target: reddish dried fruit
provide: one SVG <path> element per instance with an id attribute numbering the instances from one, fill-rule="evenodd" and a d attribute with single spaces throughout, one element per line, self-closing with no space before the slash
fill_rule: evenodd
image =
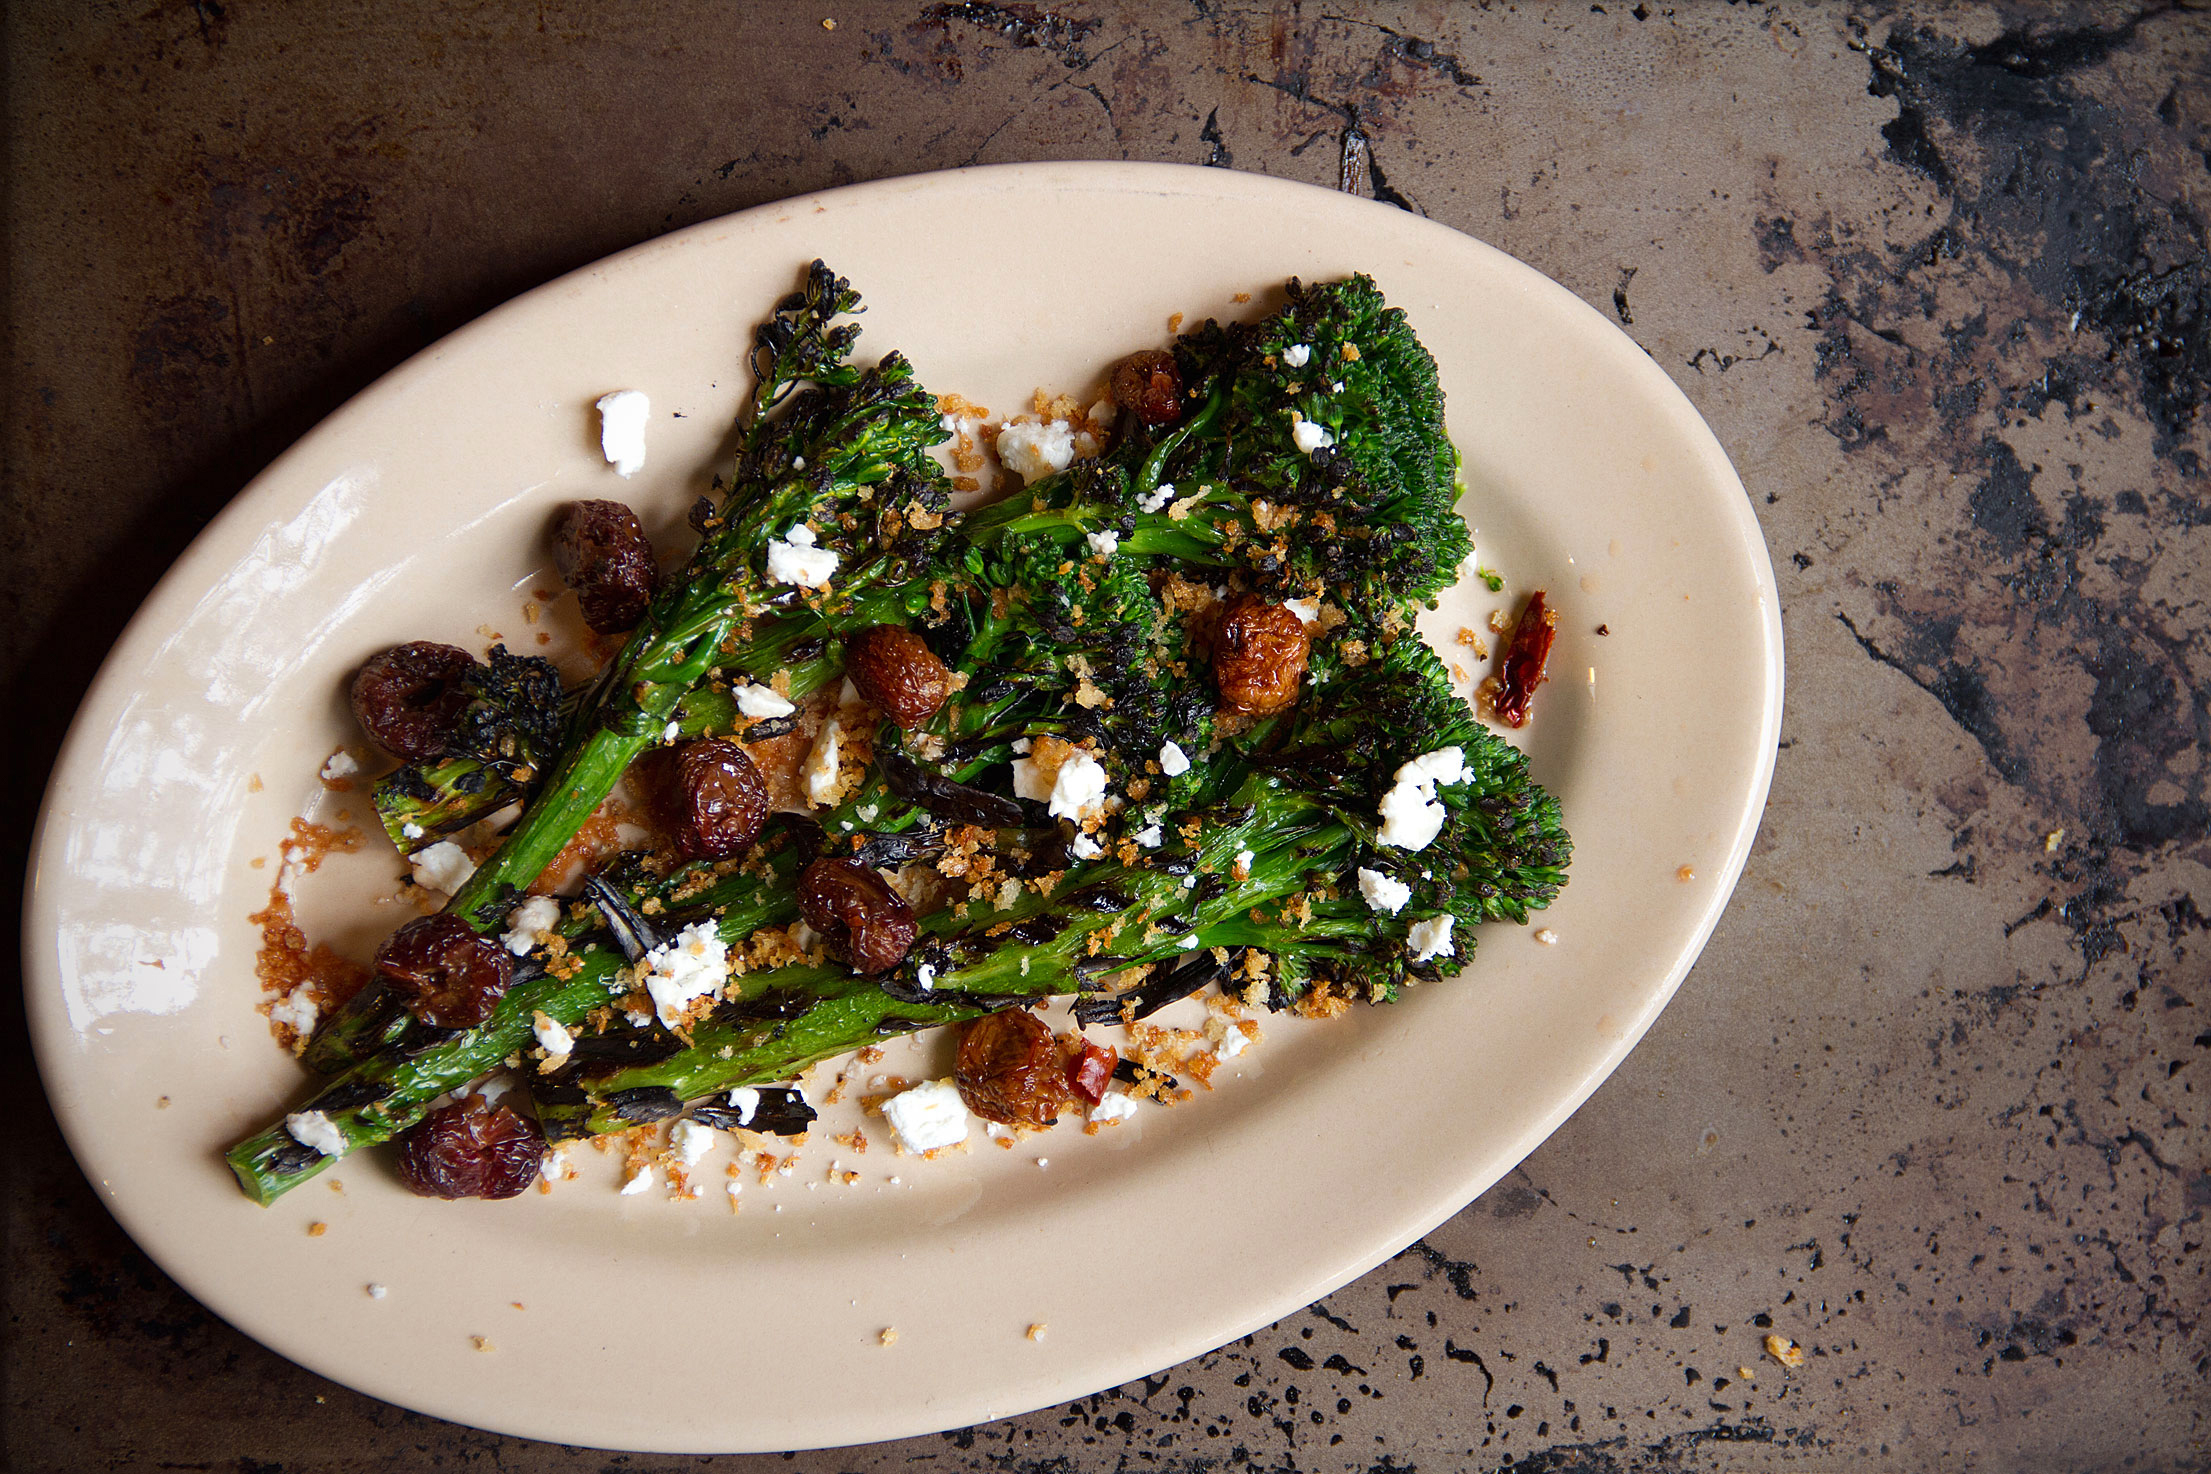
<path id="1" fill-rule="evenodd" d="M 486 1021 L 512 982 L 512 957 L 498 941 L 476 932 L 449 912 L 411 920 L 388 937 L 375 955 L 375 971 L 421 1022 L 440 1028 L 471 1028 Z"/>
<path id="2" fill-rule="evenodd" d="M 825 857 L 814 860 L 801 875 L 798 896 L 801 915 L 858 972 L 875 975 L 903 960 L 916 936 L 916 922 L 911 908 L 874 869 L 854 859 Z"/>
<path id="3" fill-rule="evenodd" d="M 477 1095 L 464 1101 L 438 1109 L 398 1137 L 399 1173 L 408 1188 L 419 1195 L 449 1199 L 472 1197 L 504 1199 L 519 1195 L 538 1178 L 546 1143 L 537 1124 L 504 1105 L 490 1105 Z"/>
<path id="4" fill-rule="evenodd" d="M 846 647 L 846 673 L 865 700 L 881 709 L 901 726 L 911 729 L 929 720 L 942 706 L 952 690 L 950 670 L 917 634 L 900 626 L 884 625 L 867 628 L 848 639 Z"/>
<path id="5" fill-rule="evenodd" d="M 1052 1033 L 1041 1021 L 1024 1011 L 1010 1011 L 981 1017 L 968 1025 L 957 1052 L 954 1080 L 967 1109 L 989 1120 L 1035 1127 L 1050 1126 L 1069 1099 L 1064 1060 Z"/>
<path id="6" fill-rule="evenodd" d="M 631 630 L 639 622 L 658 587 L 659 569 L 650 544 L 635 514 L 622 503 L 605 500 L 585 500 L 572 503 L 557 524 L 554 537 L 555 565 L 564 583 L 576 592 L 583 617 L 590 628 L 602 634 Z"/>
<path id="7" fill-rule="evenodd" d="M 1501 688 L 1492 706 L 1497 717 L 1508 725 L 1519 729 L 1527 720 L 1534 690 L 1545 680 L 1545 665 L 1555 636 L 1556 614 L 1547 607 L 1544 591 L 1533 592 L 1518 623 L 1502 668 Z"/>
<path id="8" fill-rule="evenodd" d="M 742 854 L 758 836 L 771 807 L 765 780 L 742 746 L 726 739 L 705 738 L 683 743 L 660 776 L 655 805 L 656 815 L 672 844 L 685 858 L 725 860 Z"/>
<path id="9" fill-rule="evenodd" d="M 1117 1052 L 1083 1038 L 1080 1052 L 1067 1063 L 1066 1077 L 1070 1091 L 1093 1107 L 1103 1099 L 1118 1062 Z"/>
<path id="10" fill-rule="evenodd" d="M 1173 355 L 1165 350 L 1145 350 L 1132 355 L 1117 366 L 1112 374 L 1111 387 L 1115 403 L 1150 426 L 1157 427 L 1176 423 L 1183 413 L 1183 383 Z"/>
<path id="11" fill-rule="evenodd" d="M 441 756 L 451 744 L 457 718 L 470 699 L 463 679 L 477 668 L 477 661 L 463 649 L 428 641 L 398 645 L 372 658 L 356 673 L 349 691 L 352 710 L 366 733 L 379 746 L 399 758 L 418 761 Z"/>
<path id="12" fill-rule="evenodd" d="M 1293 705 L 1309 659 L 1311 643 L 1302 619 L 1286 606 L 1247 592 L 1230 600 L 1219 624 L 1213 660 L 1214 677 L 1226 712 L 1248 715 L 1269 715 Z"/>

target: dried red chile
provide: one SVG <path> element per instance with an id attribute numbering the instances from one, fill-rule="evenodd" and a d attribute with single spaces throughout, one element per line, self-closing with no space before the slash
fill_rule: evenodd
<path id="1" fill-rule="evenodd" d="M 575 592 L 586 624 L 597 633 L 615 633 L 633 629 L 643 616 L 658 586 L 658 565 L 641 523 L 626 505 L 609 500 L 583 500 L 570 505 L 556 526 L 554 540 L 555 567 L 564 583 Z"/>
<path id="2" fill-rule="evenodd" d="M 503 1105 L 490 1105 L 477 1095 L 434 1111 L 398 1138 L 398 1168 L 407 1188 L 420 1195 L 448 1199 L 475 1197 L 498 1200 L 518 1196 L 538 1178 L 546 1143 L 536 1123 Z"/>
<path id="3" fill-rule="evenodd" d="M 457 719 L 471 698 L 465 678 L 477 669 L 477 661 L 463 649 L 426 640 L 398 645 L 370 659 L 356 674 L 349 690 L 351 708 L 364 730 L 377 745 L 401 759 L 420 761 L 443 756 L 454 739 Z"/>
<path id="4" fill-rule="evenodd" d="M 1158 427 L 1176 423 L 1182 416 L 1183 384 L 1173 354 L 1163 350 L 1145 350 L 1132 355 L 1116 367 L 1110 380 L 1115 403 L 1149 426 Z"/>
<path id="5" fill-rule="evenodd" d="M 1225 609 L 1215 640 L 1213 671 L 1224 711 L 1246 715 L 1269 715 L 1293 705 L 1310 656 L 1310 639 L 1302 619 L 1286 606 L 1247 592 L 1232 599 Z"/>
<path id="6" fill-rule="evenodd" d="M 721 860 L 741 855 L 759 835 L 771 807 L 766 785 L 756 765 L 740 745 L 727 739 L 705 738 L 684 743 L 661 774 L 655 805 L 657 816 L 674 847 L 687 858 Z"/>
<path id="7" fill-rule="evenodd" d="M 409 921 L 387 938 L 375 956 L 375 972 L 419 1021 L 437 1028 L 467 1028 L 486 1022 L 512 982 L 513 959 L 498 941 L 478 933 L 448 912 Z"/>
<path id="8" fill-rule="evenodd" d="M 951 671 L 913 631 L 891 624 L 861 630 L 846 642 L 846 673 L 864 699 L 882 710 L 903 728 L 915 728 L 937 713 L 951 692 Z"/>
<path id="9" fill-rule="evenodd" d="M 955 1063 L 955 1084 L 968 1110 L 991 1121 L 1035 1127 L 1050 1126 L 1069 1099 L 1065 1060 L 1049 1028 L 1029 1013 L 1016 1010 L 985 1016 L 969 1024 L 961 1039 Z"/>
<path id="10" fill-rule="evenodd" d="M 916 937 L 916 920 L 910 907 L 874 869 L 855 860 L 823 858 L 814 860 L 801 875 L 798 896 L 801 915 L 858 973 L 882 973 L 904 958 Z"/>
<path id="11" fill-rule="evenodd" d="M 1556 613 L 1547 607 L 1544 591 L 1533 592 L 1518 623 L 1502 667 L 1501 688 L 1492 706 L 1499 719 L 1515 729 L 1525 725 L 1535 689 L 1546 679 L 1545 666 L 1555 637 Z"/>
<path id="12" fill-rule="evenodd" d="M 1095 1106 L 1103 1099 L 1119 1061 L 1116 1051 L 1084 1039 L 1079 1053 L 1067 1063 L 1066 1077 L 1069 1090 L 1089 1104 Z"/>

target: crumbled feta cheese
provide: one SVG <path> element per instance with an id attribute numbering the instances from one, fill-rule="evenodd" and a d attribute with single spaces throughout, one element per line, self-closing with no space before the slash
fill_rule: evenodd
<path id="1" fill-rule="evenodd" d="M 475 871 L 476 865 L 458 844 L 450 840 L 444 840 L 423 849 L 410 857 L 410 866 L 415 883 L 423 888 L 450 894 L 457 892 Z"/>
<path id="2" fill-rule="evenodd" d="M 271 1005 L 268 1016 L 272 1024 L 288 1025 L 303 1038 L 312 1034 L 319 1016 L 320 1008 L 306 984 L 302 984 Z"/>
<path id="3" fill-rule="evenodd" d="M 831 719 L 822 727 L 804 764 L 804 774 L 809 800 L 818 807 L 832 804 L 837 790 L 841 739 L 841 730 L 837 720 Z"/>
<path id="4" fill-rule="evenodd" d="M 1101 764 L 1087 752 L 1078 749 L 1069 754 L 1060 765 L 1046 800 L 1049 814 L 1053 817 L 1080 821 L 1103 812 L 1106 790 L 1106 773 Z M 1015 763 L 1018 792 L 1021 763 Z"/>
<path id="5" fill-rule="evenodd" d="M 654 1184 L 655 1170 L 650 1163 L 640 1163 L 635 1170 L 624 1182 L 620 1190 L 620 1195 L 634 1195 L 649 1191 Z"/>
<path id="6" fill-rule="evenodd" d="M 409 839 L 421 838 L 425 831 L 422 826 L 412 821 L 407 821 L 402 824 L 402 836 Z"/>
<path id="7" fill-rule="evenodd" d="M 931 964 L 923 963 L 916 968 L 916 984 L 922 991 L 929 991 L 933 989 L 936 976 L 936 970 Z"/>
<path id="8" fill-rule="evenodd" d="M 732 692 L 740 714 L 751 718 L 775 718 L 791 714 L 795 709 L 794 704 L 768 686 L 749 684 L 734 687 Z"/>
<path id="9" fill-rule="evenodd" d="M 1555 945 L 1558 940 L 1558 934 L 1550 928 L 1541 928 L 1534 933 L 1534 940 L 1543 945 Z"/>
<path id="10" fill-rule="evenodd" d="M 514 1088 L 515 1081 L 504 1073 L 484 1080 L 476 1087 L 476 1091 L 487 1104 L 495 1102 Z"/>
<path id="11" fill-rule="evenodd" d="M 1200 945 L 1199 940 L 1195 934 L 1184 936 L 1179 945 L 1182 951 L 1196 951 Z"/>
<path id="12" fill-rule="evenodd" d="M 1085 539 L 1094 554 L 1103 559 L 1110 559 L 1117 552 L 1119 544 L 1119 533 L 1109 529 L 1085 534 Z"/>
<path id="13" fill-rule="evenodd" d="M 647 952 L 640 965 L 644 970 L 643 984 L 663 1025 L 674 1025 L 691 1003 L 720 989 L 727 976 L 727 949 L 713 923 L 701 921 L 687 926 L 668 942 Z"/>
<path id="14" fill-rule="evenodd" d="M 348 750 L 341 748 L 331 754 L 320 771 L 321 778 L 328 783 L 359 773 L 360 763 Z"/>
<path id="15" fill-rule="evenodd" d="M 1012 751 L 1018 754 L 1029 754 L 1032 750 L 1033 744 L 1031 738 L 1024 736 L 1015 739 L 1010 745 Z"/>
<path id="16" fill-rule="evenodd" d="M 1001 464 L 1031 482 L 1066 468 L 1074 457 L 1073 429 L 1062 423 L 1015 422 L 1005 425 L 997 437 L 995 446 Z"/>
<path id="17" fill-rule="evenodd" d="M 388 1293 L 387 1287 L 379 1283 L 371 1283 L 365 1286 L 366 1293 L 370 1299 L 380 1300 L 386 1297 Z"/>
<path id="18" fill-rule="evenodd" d="M 946 1079 L 921 1083 L 883 1102 L 881 1109 L 901 1145 L 910 1152 L 923 1153 L 963 1142 L 969 1134 L 969 1116 L 953 1081 Z"/>
<path id="19" fill-rule="evenodd" d="M 1309 345 L 1300 343 L 1291 345 L 1282 351 L 1281 360 L 1284 365 L 1293 368 L 1301 368 L 1310 361 L 1311 349 Z"/>
<path id="20" fill-rule="evenodd" d="M 1178 776 L 1188 771 L 1191 765 L 1190 760 L 1177 743 L 1168 741 L 1161 745 L 1158 756 L 1158 761 L 1162 774 L 1170 778 Z"/>
<path id="21" fill-rule="evenodd" d="M 1087 1121 L 1096 1125 L 1123 1120 L 1136 1114 L 1137 1104 L 1134 1098 L 1123 1092 L 1113 1092 L 1104 1096 L 1087 1114 Z"/>
<path id="22" fill-rule="evenodd" d="M 1248 1035 L 1238 1026 L 1231 1024 L 1227 1029 L 1215 1050 L 1216 1056 L 1223 1061 L 1237 1057 L 1248 1047 L 1251 1041 Z"/>
<path id="23" fill-rule="evenodd" d="M 1154 823 L 1138 831 L 1134 837 L 1139 846 L 1149 849 L 1157 849 L 1163 842 L 1163 831 L 1161 825 Z"/>
<path id="24" fill-rule="evenodd" d="M 714 1128 L 689 1118 L 681 1118 L 674 1123 L 670 1136 L 670 1149 L 681 1166 L 688 1168 L 696 1165 L 714 1145 L 717 1133 Z"/>
<path id="25" fill-rule="evenodd" d="M 1319 617 L 1319 597 L 1310 597 L 1303 599 L 1286 600 L 1284 606 L 1296 615 L 1306 625 L 1317 624 Z"/>
<path id="26" fill-rule="evenodd" d="M 1087 833 L 1078 833 L 1068 848 L 1075 858 L 1085 860 L 1097 857 L 1102 851 L 1101 846 Z"/>
<path id="27" fill-rule="evenodd" d="M 602 451 L 606 460 L 624 478 L 632 477 L 643 468 L 646 458 L 645 435 L 650 409 L 649 396 L 638 390 L 621 390 L 603 396 L 595 402 L 602 419 Z"/>
<path id="28" fill-rule="evenodd" d="M 1363 867 L 1357 870 L 1357 880 L 1361 894 L 1370 908 L 1378 912 L 1396 915 L 1410 899 L 1411 891 L 1409 886 L 1382 872 Z"/>
<path id="29" fill-rule="evenodd" d="M 1139 497 L 1139 509 L 1148 514 L 1156 514 L 1168 505 L 1174 498 L 1176 489 L 1173 483 L 1161 483 L 1156 489 Z"/>
<path id="30" fill-rule="evenodd" d="M 1315 422 L 1304 419 L 1293 411 L 1292 439 L 1297 448 L 1310 456 L 1319 449 L 1333 446 L 1335 442 L 1331 433 L 1323 426 Z"/>
<path id="31" fill-rule="evenodd" d="M 1256 854 L 1251 849 L 1239 850 L 1232 863 L 1232 873 L 1239 880 L 1248 878 Z"/>
<path id="32" fill-rule="evenodd" d="M 1451 915 L 1446 914 L 1432 919 L 1416 922 L 1409 929 L 1408 942 L 1414 949 L 1412 961 L 1423 961 L 1452 952 L 1451 935 L 1454 919 Z"/>
<path id="33" fill-rule="evenodd" d="M 297 1141 L 329 1157 L 343 1156 L 347 1149 L 347 1140 L 340 1128 L 323 1112 L 312 1110 L 288 1114 L 285 1119 L 286 1131 Z"/>
<path id="34" fill-rule="evenodd" d="M 553 929 L 560 921 L 561 905 L 554 897 L 532 896 L 519 903 L 508 915 L 508 926 L 501 940 L 508 952 L 517 957 L 526 955 L 533 947 L 539 934 Z"/>
<path id="35" fill-rule="evenodd" d="M 682 724 L 677 720 L 670 720 L 664 728 L 662 740 L 669 743 L 674 742 L 680 734 Z"/>
<path id="36" fill-rule="evenodd" d="M 1379 813 L 1384 822 L 1378 836 L 1383 844 L 1418 852 L 1434 840 L 1448 817 L 1445 808 L 1436 798 L 1436 786 L 1463 781 L 1466 771 L 1461 748 L 1449 746 L 1418 756 L 1397 768 L 1394 785 L 1379 804 Z"/>
<path id="37" fill-rule="evenodd" d="M 767 571 L 772 581 L 807 588 L 826 588 L 839 563 L 839 556 L 834 550 L 818 548 L 814 531 L 803 522 L 793 526 L 784 539 L 771 540 L 768 546 Z"/>
<path id="38" fill-rule="evenodd" d="M 1193 873 L 1183 876 L 1181 883 L 1183 888 L 1188 889 L 1194 889 L 1197 883 L 1197 876 Z"/>
<path id="39" fill-rule="evenodd" d="M 751 1087 L 740 1087 L 729 1091 L 728 1103 L 738 1114 L 738 1125 L 749 1127 L 760 1104 L 759 1090 Z"/>
<path id="40" fill-rule="evenodd" d="M 554 1059 L 564 1058 L 572 1052 L 575 1040 L 572 1032 L 558 1021 L 540 1011 L 534 1015 L 533 1033 L 540 1047 L 544 1049 L 548 1057 Z"/>

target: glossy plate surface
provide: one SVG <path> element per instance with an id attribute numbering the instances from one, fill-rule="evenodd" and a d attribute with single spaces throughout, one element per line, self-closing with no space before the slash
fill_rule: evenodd
<path id="1" fill-rule="evenodd" d="M 546 285 L 455 334 L 368 389 L 258 477 L 181 559 L 119 642 L 80 713 L 47 797 L 27 905 L 29 1013 L 49 1093 L 81 1163 L 123 1225 L 191 1294 L 280 1353 L 374 1396 L 481 1427 L 565 1442 L 654 1451 L 760 1451 L 867 1441 L 974 1423 L 1128 1381 L 1261 1327 L 1364 1272 L 1466 1204 L 1535 1147 L 1610 1073 L 1667 1002 L 1715 923 L 1751 844 L 1773 764 L 1782 690 L 1778 603 L 1763 540 L 1725 455 L 1686 399 L 1632 342 L 1564 289 L 1485 245 L 1397 209 L 1266 178 L 1192 167 L 1020 165 L 890 181 L 793 200 L 687 229 Z M 255 929 L 291 815 L 335 810 L 315 769 L 351 731 L 342 684 L 365 655 L 404 638 L 519 642 L 551 511 L 580 495 L 630 499 L 657 532 L 705 489 L 746 380 L 739 363 L 754 322 L 821 255 L 866 295 L 864 353 L 906 350 L 928 386 L 1012 411 L 1038 386 L 1081 393 L 1113 358 L 1164 339 L 1171 319 L 1259 314 L 1285 278 L 1371 272 L 1439 359 L 1481 555 L 1510 585 L 1455 592 L 1426 628 L 1447 656 L 1474 666 L 1450 636 L 1540 586 L 1562 615 L 1550 682 L 1519 741 L 1563 804 L 1577 845 L 1570 888 L 1535 928 L 1490 928 L 1466 976 L 1321 1027 L 1277 1027 L 1191 1104 L 1088 1139 L 1072 1131 L 936 1163 L 896 1162 L 879 1143 L 855 1188 L 819 1181 L 835 1151 L 811 1146 L 797 1175 L 726 1206 L 716 1156 L 700 1202 L 615 1194 L 608 1160 L 551 1194 L 496 1205 L 415 1200 L 373 1153 L 263 1210 L 240 1195 L 219 1152 L 302 1097 L 303 1074 L 256 1014 Z M 400 865 L 376 840 L 300 885 L 308 930 L 360 958 L 397 919 L 387 896 Z M 648 468 L 624 483 L 599 458 L 593 400 L 616 387 L 652 395 Z"/>

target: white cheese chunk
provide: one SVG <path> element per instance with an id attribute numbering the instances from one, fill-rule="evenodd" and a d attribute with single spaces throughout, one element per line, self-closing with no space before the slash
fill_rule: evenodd
<path id="1" fill-rule="evenodd" d="M 713 1147 L 717 1134 L 714 1128 L 689 1118 L 681 1118 L 674 1123 L 670 1136 L 670 1149 L 678 1163 L 686 1169 L 695 1166 Z"/>
<path id="2" fill-rule="evenodd" d="M 1156 489 L 1139 497 L 1140 510 L 1149 514 L 1156 514 L 1164 508 L 1174 499 L 1176 489 L 1173 483 L 1161 483 Z"/>
<path id="3" fill-rule="evenodd" d="M 1432 919 L 1416 922 L 1409 929 L 1408 942 L 1414 950 L 1412 955 L 1414 961 L 1424 961 L 1452 952 L 1451 935 L 1454 919 L 1451 915 L 1447 914 Z"/>
<path id="4" fill-rule="evenodd" d="M 562 906 L 552 897 L 532 896 L 519 903 L 509 914 L 507 928 L 501 940 L 508 952 L 517 957 L 526 955 L 536 943 L 537 936 L 554 928 L 560 920 Z"/>
<path id="5" fill-rule="evenodd" d="M 1074 454 L 1074 435 L 1070 426 L 1057 422 L 1018 422 L 1005 425 L 997 436 L 995 447 L 1001 464 L 1031 483 L 1069 466 Z"/>
<path id="6" fill-rule="evenodd" d="M 955 1084 L 948 1079 L 925 1082 L 890 1098 L 881 1105 L 882 1112 L 904 1149 L 918 1154 L 958 1144 L 968 1138 L 970 1118 Z"/>
<path id="7" fill-rule="evenodd" d="M 634 1195 L 649 1191 L 654 1184 L 655 1170 L 650 1163 L 641 1163 L 624 1182 L 620 1190 L 621 1195 Z"/>
<path id="8" fill-rule="evenodd" d="M 1357 880 L 1361 894 L 1371 909 L 1388 914 L 1397 914 L 1410 899 L 1411 893 L 1409 886 L 1382 872 L 1362 867 L 1357 872 Z"/>
<path id="9" fill-rule="evenodd" d="M 663 945 L 649 951 L 641 961 L 644 985 L 664 1026 L 678 1022 L 690 1004 L 719 990 L 727 978 L 727 949 L 714 925 L 703 921 L 690 924 Z"/>
<path id="10" fill-rule="evenodd" d="M 1332 434 L 1322 425 L 1302 418 L 1293 411 L 1292 438 L 1298 449 L 1310 456 L 1319 449 L 1335 445 Z"/>
<path id="11" fill-rule="evenodd" d="M 1462 749 L 1450 745 L 1418 756 L 1397 768 L 1394 784 L 1379 804 L 1379 815 L 1384 821 L 1378 837 L 1385 844 L 1415 852 L 1425 849 L 1440 832 L 1449 814 L 1436 797 L 1437 785 L 1462 782 L 1466 773 Z"/>
<path id="12" fill-rule="evenodd" d="M 1154 823 L 1138 831 L 1134 837 L 1137 843 L 1143 848 L 1152 849 L 1159 848 L 1163 842 L 1163 831 L 1161 825 Z"/>
<path id="13" fill-rule="evenodd" d="M 1102 851 L 1101 846 L 1088 833 L 1078 833 L 1069 846 L 1069 852 L 1076 858 L 1085 860 L 1097 857 Z"/>
<path id="14" fill-rule="evenodd" d="M 1240 1027 L 1231 1022 L 1215 1050 L 1216 1056 L 1223 1061 L 1237 1057 L 1249 1046 L 1251 1039 Z"/>
<path id="15" fill-rule="evenodd" d="M 1063 760 L 1055 777 L 1047 804 L 1049 815 L 1079 821 L 1103 813 L 1107 776 L 1101 764 L 1087 752 L 1077 749 Z"/>
<path id="16" fill-rule="evenodd" d="M 348 1144 L 345 1135 L 324 1112 L 310 1110 L 288 1114 L 285 1119 L 286 1130 L 295 1140 L 329 1157 L 340 1157 L 346 1152 Z"/>
<path id="17" fill-rule="evenodd" d="M 1300 343 L 1291 345 L 1282 351 L 1281 360 L 1284 365 L 1293 368 L 1304 367 L 1311 359 L 1311 349 L 1309 345 Z"/>
<path id="18" fill-rule="evenodd" d="M 312 1035 L 321 1010 L 306 984 L 302 984 L 271 1005 L 268 1016 L 272 1024 L 288 1025 L 302 1038 Z"/>
<path id="19" fill-rule="evenodd" d="M 803 770 L 809 800 L 816 806 L 827 806 L 833 802 L 837 791 L 840 756 L 841 730 L 837 721 L 831 718 L 820 730 L 805 762 Z"/>
<path id="20" fill-rule="evenodd" d="M 319 772 L 323 781 L 333 782 L 350 776 L 360 771 L 360 764 L 353 754 L 341 748 L 331 754 Z"/>
<path id="21" fill-rule="evenodd" d="M 410 857 L 410 866 L 415 883 L 423 888 L 450 894 L 457 892 L 475 871 L 476 865 L 458 844 L 450 840 L 444 840 L 424 848 Z"/>
<path id="22" fill-rule="evenodd" d="M 606 460 L 624 478 L 632 477 L 643 468 L 646 460 L 645 433 L 650 411 L 650 400 L 644 392 L 635 390 L 621 390 L 603 396 L 595 403 L 601 417 L 602 452 Z"/>
<path id="23" fill-rule="evenodd" d="M 793 526 L 783 539 L 771 540 L 768 546 L 767 571 L 772 581 L 807 588 L 826 588 L 839 563 L 839 555 L 833 550 L 818 547 L 815 532 L 803 522 Z"/>
<path id="24" fill-rule="evenodd" d="M 1087 533 L 1084 538 L 1094 554 L 1103 559 L 1109 559 L 1116 554 L 1119 544 L 1119 533 L 1109 529 L 1096 532 Z"/>
<path id="25" fill-rule="evenodd" d="M 1305 625 L 1313 625 L 1319 621 L 1319 599 L 1315 597 L 1285 601 L 1284 606 L 1296 615 Z"/>
<path id="26" fill-rule="evenodd" d="M 936 971 L 933 965 L 926 963 L 917 965 L 916 974 L 916 985 L 923 991 L 932 991 L 935 983 Z"/>
<path id="27" fill-rule="evenodd" d="M 534 1017 L 533 1033 L 540 1047 L 544 1049 L 548 1057 L 554 1059 L 564 1058 L 572 1052 L 575 1040 L 572 1032 L 558 1021 L 539 1011 Z"/>
<path id="28" fill-rule="evenodd" d="M 732 692 L 741 715 L 754 718 L 775 718 L 791 714 L 795 709 L 794 704 L 768 686 L 746 684 L 733 688 Z"/>
<path id="29" fill-rule="evenodd" d="M 1106 1095 L 1087 1113 L 1087 1121 L 1096 1125 L 1124 1120 L 1136 1114 L 1138 1105 L 1134 1098 L 1124 1092 L 1115 1091 Z"/>
<path id="30" fill-rule="evenodd" d="M 738 1114 L 738 1124 L 742 1127 L 749 1127 L 760 1104 L 760 1093 L 755 1087 L 740 1087 L 729 1091 L 728 1103 Z"/>
<path id="31" fill-rule="evenodd" d="M 1190 760 L 1178 744 L 1172 741 L 1163 742 L 1158 755 L 1158 761 L 1162 774 L 1170 778 L 1178 776 L 1188 771 L 1191 765 Z"/>

